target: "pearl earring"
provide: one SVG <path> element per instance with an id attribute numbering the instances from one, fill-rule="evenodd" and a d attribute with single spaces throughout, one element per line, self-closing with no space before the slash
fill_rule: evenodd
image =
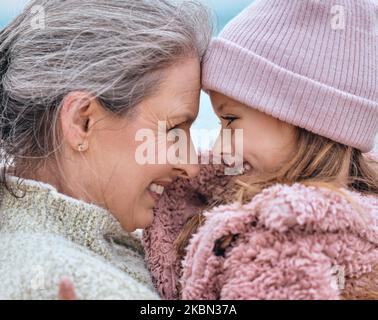
<path id="1" fill-rule="evenodd" d="M 78 146 L 78 151 L 81 152 L 85 151 L 87 148 L 87 147 L 84 143 L 80 143 Z"/>

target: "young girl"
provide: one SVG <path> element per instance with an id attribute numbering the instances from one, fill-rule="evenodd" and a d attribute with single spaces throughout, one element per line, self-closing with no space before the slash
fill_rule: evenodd
<path id="1" fill-rule="evenodd" d="M 227 25 L 220 35 L 210 46 L 203 67 L 203 87 L 210 95 L 214 109 L 224 128 L 243 129 L 245 174 L 232 177 L 224 176 L 224 165 L 204 165 L 198 178 L 189 180 L 179 179 L 165 191 L 155 211 L 155 223 L 143 234 L 149 267 L 160 294 L 167 299 L 378 299 L 378 185 L 377 162 L 371 153 L 378 128 L 378 113 L 377 16 L 378 4 L 368 0 L 347 1 L 313 0 L 290 1 L 261 0 L 255 2 Z"/>

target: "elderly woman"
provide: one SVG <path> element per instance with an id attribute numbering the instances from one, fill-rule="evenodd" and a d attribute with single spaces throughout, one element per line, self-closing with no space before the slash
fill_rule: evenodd
<path id="1" fill-rule="evenodd" d="M 62 278 L 67 277 L 74 283 L 78 299 L 159 299 L 145 265 L 141 240 L 134 231 L 149 226 L 153 219 L 153 208 L 164 188 L 177 176 L 195 176 L 198 172 L 198 166 L 177 161 L 177 164 L 140 163 L 136 156 L 140 142 L 137 138 L 142 129 L 155 133 L 156 144 L 172 145 L 173 141 L 162 141 L 159 133 L 158 121 L 167 121 L 167 132 L 178 127 L 187 133 L 198 112 L 200 85 L 200 63 L 211 35 L 208 12 L 199 4 L 187 0 L 177 5 L 165 0 L 65 0 L 34 0 L 17 18 L 0 33 L 0 65 L 1 147 L 2 155 L 0 223 L 0 297 L 8 299 L 53 299 L 58 297 L 58 287 Z M 44 28 L 32 28 L 33 7 L 42 6 L 46 21 Z M 186 148 L 192 150 L 189 139 Z"/>

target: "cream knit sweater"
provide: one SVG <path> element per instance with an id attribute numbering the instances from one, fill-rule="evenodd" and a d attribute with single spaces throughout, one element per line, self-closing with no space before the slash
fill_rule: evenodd
<path id="1" fill-rule="evenodd" d="M 159 299 L 145 265 L 143 248 L 138 234 L 125 232 L 117 220 L 106 210 L 97 206 L 63 195 L 50 185 L 31 180 L 22 180 L 22 184 L 18 187 L 17 178 L 8 176 L 9 184 L 18 195 L 23 197 L 18 199 L 11 195 L 4 187 L 0 189 L 0 299 L 58 299 L 58 284 L 63 277 L 68 277 L 74 283 L 79 299 Z"/>

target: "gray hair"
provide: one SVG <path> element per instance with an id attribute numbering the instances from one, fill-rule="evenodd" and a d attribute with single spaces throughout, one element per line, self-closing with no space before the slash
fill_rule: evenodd
<path id="1" fill-rule="evenodd" d="M 141 0 L 33 0 L 18 17 L 0 32 L 0 128 L 0 147 L 4 168 L 1 183 L 5 183 L 5 169 L 9 163 L 28 163 L 28 159 L 45 158 L 54 151 L 55 127 L 60 107 L 65 96 L 72 91 L 85 91 L 98 100 L 109 111 L 123 116 L 146 97 L 156 92 L 160 77 L 156 75 L 185 56 L 192 55 L 202 58 L 210 40 L 212 32 L 210 11 L 197 1 Z M 37 6 L 43 8 L 45 15 L 45 28 L 32 28 L 33 10 Z"/>

